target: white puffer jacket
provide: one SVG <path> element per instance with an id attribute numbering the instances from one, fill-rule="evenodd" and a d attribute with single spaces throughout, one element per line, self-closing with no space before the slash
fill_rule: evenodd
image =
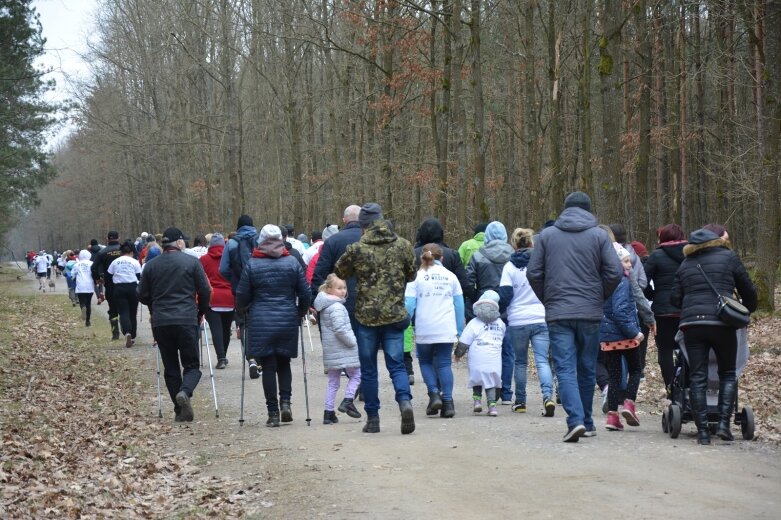
<path id="1" fill-rule="evenodd" d="M 319 315 L 323 353 L 323 360 L 324 370 L 360 367 L 356 337 L 352 329 L 348 313 L 344 305 L 345 299 L 334 299 L 322 292 L 317 295 L 313 307 L 318 311 Z"/>

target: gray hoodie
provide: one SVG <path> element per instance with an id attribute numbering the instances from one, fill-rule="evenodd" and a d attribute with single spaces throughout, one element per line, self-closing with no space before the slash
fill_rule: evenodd
<path id="1" fill-rule="evenodd" d="M 508 262 L 513 252 L 513 248 L 505 241 L 493 240 L 482 247 L 472 255 L 466 271 L 468 288 L 465 294 L 472 301 L 477 301 L 486 290 L 493 290 L 498 292 L 504 265 Z"/>
<path id="2" fill-rule="evenodd" d="M 319 313 L 324 370 L 327 374 L 328 369 L 338 369 L 356 367 L 360 366 L 356 339 L 352 329 L 348 313 L 344 305 L 345 300 L 331 298 L 325 292 L 320 292 L 315 299 L 313 306 Z"/>
<path id="3" fill-rule="evenodd" d="M 562 212 L 554 225 L 543 230 L 534 248 L 527 270 L 527 278 L 535 293 L 545 306 L 547 322 L 574 319 L 594 321 L 600 321 L 603 314 L 603 302 L 611 295 L 622 278 L 623 268 L 606 232 L 598 227 L 596 218 L 589 212 L 577 207 L 569 207 Z"/>

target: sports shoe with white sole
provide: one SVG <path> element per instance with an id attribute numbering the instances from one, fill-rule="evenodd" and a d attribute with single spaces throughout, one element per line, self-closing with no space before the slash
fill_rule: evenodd
<path id="1" fill-rule="evenodd" d="M 577 442 L 580 437 L 586 432 L 585 426 L 581 424 L 572 427 L 568 429 L 567 433 L 563 436 L 563 442 L 569 442 L 567 443 Z"/>

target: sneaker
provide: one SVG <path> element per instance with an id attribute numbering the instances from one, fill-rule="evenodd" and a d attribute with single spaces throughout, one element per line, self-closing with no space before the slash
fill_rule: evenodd
<path id="1" fill-rule="evenodd" d="M 607 415 L 606 429 L 612 431 L 622 431 L 624 428 L 621 422 L 620 417 L 618 413 L 614 411 L 609 411 Z"/>
<path id="2" fill-rule="evenodd" d="M 514 403 L 512 399 L 502 399 L 501 402 L 502 405 L 513 405 Z"/>
<path id="3" fill-rule="evenodd" d="M 227 358 L 223 358 L 219 360 L 217 365 L 216 366 L 217 369 L 225 369 L 228 365 L 229 363 Z"/>
<path id="4" fill-rule="evenodd" d="M 180 415 L 183 421 L 189 422 L 193 421 L 194 417 L 193 409 L 190 400 L 190 398 L 185 391 L 180 391 L 176 396 L 176 401 L 180 408 Z"/>
<path id="5" fill-rule="evenodd" d="M 563 442 L 569 442 L 567 443 L 577 442 L 580 437 L 586 432 L 585 426 L 581 424 L 570 427 L 563 438 Z"/>
<path id="6" fill-rule="evenodd" d="M 607 414 L 608 412 L 608 385 L 606 385 L 603 390 L 602 392 L 601 399 L 601 407 L 603 414 Z"/>
<path id="7" fill-rule="evenodd" d="M 555 403 L 550 398 L 546 398 L 544 401 L 544 409 L 543 416 L 548 417 L 553 417 L 555 413 Z"/>
<path id="8" fill-rule="evenodd" d="M 597 436 L 596 428 L 592 427 L 590 428 L 586 428 L 586 430 L 582 435 L 582 437 L 593 437 Z"/>
<path id="9" fill-rule="evenodd" d="M 623 404 L 623 408 L 621 411 L 621 415 L 629 426 L 635 427 L 640 425 L 639 420 L 636 413 L 635 404 L 632 400 L 626 399 Z"/>
<path id="10" fill-rule="evenodd" d="M 473 404 L 473 413 L 478 414 L 482 412 L 483 410 L 481 398 L 476 396 L 473 396 L 474 403 Z"/>
<path id="11" fill-rule="evenodd" d="M 126 348 L 130 348 L 132 346 L 133 340 L 131 334 L 132 333 L 126 333 L 125 336 L 125 344 Z"/>
<path id="12" fill-rule="evenodd" d="M 487 415 L 490 417 L 497 417 L 498 415 L 497 406 L 496 408 L 496 403 L 489 403 L 489 405 Z"/>
<path id="13" fill-rule="evenodd" d="M 513 412 L 518 413 L 526 413 L 527 409 L 526 407 L 526 403 L 517 403 L 513 405 L 512 410 Z"/>
<path id="14" fill-rule="evenodd" d="M 250 379 L 258 379 L 260 376 L 260 371 L 258 366 L 255 360 L 253 359 L 254 360 L 250 360 L 249 367 L 249 373 Z"/>

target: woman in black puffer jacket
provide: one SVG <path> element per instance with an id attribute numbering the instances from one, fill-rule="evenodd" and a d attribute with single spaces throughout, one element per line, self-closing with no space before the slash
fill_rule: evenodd
<path id="1" fill-rule="evenodd" d="M 652 308 L 657 323 L 657 331 L 655 338 L 657 349 L 657 356 L 665 386 L 668 391 L 674 375 L 674 367 L 673 352 L 678 347 L 674 339 L 679 327 L 681 308 L 670 304 L 670 296 L 673 286 L 674 277 L 684 257 L 683 248 L 687 244 L 683 230 L 676 224 L 669 224 L 657 229 L 659 244 L 644 264 L 645 271 L 649 285 L 653 282 L 654 290 Z"/>
<path id="2" fill-rule="evenodd" d="M 733 440 L 730 430 L 730 421 L 736 390 L 736 361 L 737 345 L 736 330 L 720 320 L 716 314 L 717 298 L 699 267 L 700 266 L 720 294 L 731 297 L 736 289 L 744 305 L 752 312 L 756 309 L 757 297 L 755 288 L 739 257 L 727 247 L 726 241 L 710 230 L 702 229 L 690 233 L 689 243 L 683 250 L 686 257 L 677 271 L 673 285 L 671 299 L 673 305 L 681 308 L 680 327 L 683 331 L 687 350 L 690 373 L 690 396 L 692 412 L 698 429 L 698 444 L 710 444 L 710 436 L 708 428 L 706 394 L 709 351 L 713 349 L 718 362 L 718 373 L 720 382 L 718 403 L 719 421 L 716 435 L 725 440 Z"/>
<path id="3" fill-rule="evenodd" d="M 301 263 L 290 255 L 283 242 L 280 229 L 273 225 L 265 225 L 260 232 L 257 246 L 243 271 L 235 295 L 236 312 L 248 314 L 246 356 L 259 360 L 263 370 L 262 379 L 268 414 L 267 426 L 277 427 L 280 423 L 280 410 L 282 423 L 292 421 L 290 402 L 292 390 L 292 375 L 289 360 L 298 356 L 299 327 L 300 321 L 309 307 L 311 295 Z M 277 397 L 277 381 L 279 385 L 279 401 Z"/>

